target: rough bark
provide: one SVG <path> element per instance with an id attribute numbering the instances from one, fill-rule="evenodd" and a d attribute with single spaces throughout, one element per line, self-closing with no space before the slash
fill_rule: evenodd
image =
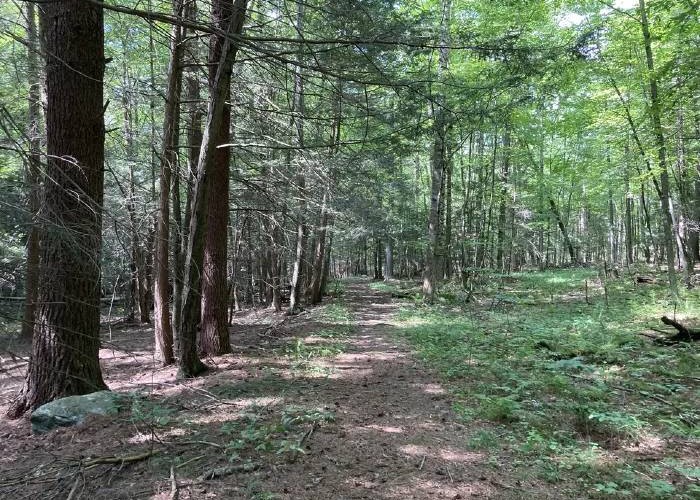
<path id="1" fill-rule="evenodd" d="M 44 187 L 44 202 L 40 213 L 41 227 L 40 275 L 37 310 L 39 320 L 35 323 L 32 350 L 24 386 L 8 411 L 9 416 L 16 417 L 47 402 L 64 396 L 88 393 L 105 388 L 98 357 L 99 345 L 100 268 L 104 151 L 103 82 L 105 64 L 102 8 L 77 0 L 43 3 L 41 17 L 41 33 L 46 45 L 46 85 L 47 99 L 46 118 L 47 152 L 46 177 L 51 180 Z"/>
<path id="2" fill-rule="evenodd" d="M 25 173 L 27 185 L 27 209 L 30 219 L 26 247 L 26 262 L 25 299 L 21 332 L 21 337 L 27 340 L 31 339 L 34 329 L 39 273 L 39 234 L 37 214 L 40 208 L 41 156 L 42 121 L 41 89 L 39 65 L 39 42 L 37 32 L 35 7 L 33 3 L 27 3 L 25 11 L 27 23 L 27 73 L 29 88 L 27 122 L 27 136 L 29 140 L 29 154 L 26 162 Z"/>
<path id="3" fill-rule="evenodd" d="M 314 258 L 312 270 L 312 277 L 310 287 L 310 300 L 311 304 L 319 304 L 322 300 L 322 286 L 325 257 L 326 247 L 326 236 L 329 217 L 328 210 L 328 193 L 324 191 L 316 237 L 314 252 Z"/>
<path id="4" fill-rule="evenodd" d="M 228 297 L 227 274 L 227 255 L 229 208 L 229 164 L 231 156 L 229 147 L 217 147 L 213 154 L 207 197 L 208 217 L 204 253 L 204 262 L 202 284 L 202 313 L 199 346 L 201 352 L 208 354 L 219 355 L 231 352 L 227 317 Z M 216 146 L 229 143 L 231 114 L 229 85 L 225 91 L 221 122 L 213 137 Z M 230 0 L 215 0 L 212 6 L 212 21 L 222 32 L 226 32 L 232 20 L 233 11 Z M 210 94 L 214 91 L 216 72 L 215 63 L 220 59 L 225 40 L 223 36 L 211 36 L 209 60 L 210 66 L 209 80 Z M 231 73 L 226 78 L 231 79 Z M 229 66 L 228 71 L 233 71 Z"/>
<path id="5" fill-rule="evenodd" d="M 178 342 L 181 319 L 184 282 L 184 257 L 187 251 L 188 243 L 189 226 L 191 221 L 191 202 L 194 189 L 194 183 L 202 137 L 202 123 L 203 113 L 201 105 L 200 84 L 196 67 L 191 66 L 185 75 L 186 93 L 186 99 L 188 103 L 188 122 L 186 127 L 187 155 L 187 168 L 185 173 L 186 195 L 183 222 L 180 233 L 180 245 L 181 263 L 175 268 L 174 301 L 173 310 L 175 335 Z M 193 0 L 186 5 L 185 15 L 188 20 L 196 19 L 196 4 Z M 192 40 L 189 44 L 187 53 L 189 63 L 194 63 L 196 47 L 196 40 Z"/>
<path id="6" fill-rule="evenodd" d="M 299 200 L 297 212 L 297 236 L 295 258 L 291 281 L 290 300 L 288 314 L 294 314 L 298 311 L 300 299 L 304 295 L 302 290 L 304 281 L 303 269 L 305 262 L 306 245 L 308 236 L 308 230 L 305 218 L 306 206 L 306 181 L 303 165 L 301 161 L 297 167 L 298 171 L 296 176 Z M 304 45 L 300 44 L 300 51 L 297 55 L 297 60 L 300 64 L 294 67 L 294 92 L 292 118 L 296 132 L 299 151 L 303 151 L 304 143 L 304 124 L 303 119 L 305 111 L 303 75 L 301 69 L 302 56 L 301 51 Z M 304 32 L 304 2 L 297 3 L 296 24 L 295 28 L 298 36 L 302 37 Z"/>
<path id="7" fill-rule="evenodd" d="M 422 290 L 424 301 L 432 302 L 436 293 L 439 256 L 440 220 L 440 209 L 443 181 L 446 163 L 446 151 L 448 123 L 444 106 L 444 95 L 438 94 L 435 98 L 433 113 L 433 143 L 430 168 L 431 180 L 430 197 L 428 221 L 428 242 L 425 259 Z M 438 68 L 438 79 L 442 78 L 449 69 L 449 25 L 451 17 L 451 0 L 442 0 L 441 5 L 442 11 L 441 28 Z"/>
<path id="8" fill-rule="evenodd" d="M 185 278 L 183 290 L 182 313 L 181 326 L 179 330 L 179 377 L 194 377 L 206 369 L 205 365 L 200 360 L 197 351 L 197 334 L 201 316 L 201 287 L 207 217 L 206 192 L 210 173 L 215 155 L 217 134 L 222 125 L 226 98 L 229 91 L 231 70 L 237 49 L 228 37 L 222 47 L 220 60 L 218 64 L 207 112 L 206 124 L 204 129 L 197 169 L 197 177 L 192 197 L 191 216 L 185 264 Z M 233 9 L 233 17 L 227 32 L 236 35 L 242 32 L 246 8 L 246 0 L 236 0 Z"/>
<path id="9" fill-rule="evenodd" d="M 155 355 L 164 366 L 174 363 L 173 340 L 170 312 L 169 269 L 170 219 L 170 193 L 173 170 L 177 174 L 177 149 L 179 145 L 179 102 L 182 84 L 182 55 L 183 51 L 182 40 L 184 35 L 183 28 L 174 24 L 171 37 L 171 53 L 168 71 L 168 83 L 164 113 L 163 140 L 160 169 L 160 193 L 155 254 L 154 317 Z M 179 18 L 182 16 L 183 0 L 173 0 L 174 15 Z"/>

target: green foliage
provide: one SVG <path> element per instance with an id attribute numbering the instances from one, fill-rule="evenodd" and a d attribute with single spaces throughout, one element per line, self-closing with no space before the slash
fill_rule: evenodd
<path id="1" fill-rule="evenodd" d="M 226 452 L 230 461 L 238 461 L 242 459 L 242 454 L 246 452 L 271 453 L 278 455 L 293 455 L 297 453 L 305 453 L 303 446 L 303 437 L 310 428 L 335 421 L 335 415 L 327 410 L 309 409 L 293 406 L 288 406 L 283 409 L 279 418 L 270 422 L 264 416 L 262 409 L 254 407 L 238 419 L 226 422 L 221 428 L 222 433 L 233 438 L 226 445 Z"/>
<path id="2" fill-rule="evenodd" d="M 609 282 L 609 303 L 606 307 L 600 292 L 594 293 L 595 271 L 583 269 L 518 273 L 499 283 L 489 284 L 480 290 L 478 301 L 466 304 L 455 301 L 442 305 L 403 308 L 399 314 L 400 330 L 426 362 L 438 370 L 455 397 L 455 410 L 468 424 L 481 426 L 470 442 L 472 447 L 521 456 L 528 471 L 550 482 L 584 481 L 592 495 L 650 498 L 672 495 L 690 499 L 691 481 L 669 482 L 668 474 L 693 477 L 691 466 L 687 475 L 664 468 L 655 471 L 651 464 L 636 462 L 617 450 L 650 439 L 681 439 L 689 444 L 696 440 L 698 419 L 693 391 L 698 355 L 692 345 L 671 349 L 653 345 L 638 334 L 656 322 L 670 304 L 662 287 L 635 288 L 628 282 Z M 677 313 L 693 316 L 700 312 L 700 300 L 695 293 L 682 294 Z M 507 306 L 493 307 L 494 299 L 503 294 L 517 299 Z M 589 280 L 589 305 L 583 294 L 583 280 Z M 673 493 L 663 491 L 667 482 L 676 489 Z M 639 482 L 639 474 L 647 474 L 651 479 Z M 613 464 L 607 457 L 611 453 L 617 458 Z M 688 468 L 687 461 L 678 466 Z"/>

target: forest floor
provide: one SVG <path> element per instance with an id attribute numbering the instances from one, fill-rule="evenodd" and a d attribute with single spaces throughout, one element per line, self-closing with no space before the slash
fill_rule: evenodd
<path id="1" fill-rule="evenodd" d="M 152 357 L 152 329 L 130 325 L 114 325 L 104 330 L 101 357 L 106 381 L 111 389 L 130 394 L 126 407 L 117 419 L 94 418 L 77 427 L 60 429 L 42 436 L 31 436 L 28 420 L 10 421 L 1 417 L 0 498 L 300 499 L 559 498 L 691 498 L 700 491 L 697 430 L 697 352 L 693 346 L 651 348 L 645 339 L 633 345 L 657 353 L 649 363 L 628 352 L 637 379 L 662 385 L 656 377 L 674 378 L 663 387 L 641 389 L 618 376 L 628 368 L 609 347 L 605 358 L 572 342 L 570 335 L 588 334 L 589 323 L 568 324 L 581 311 L 594 319 L 603 306 L 586 311 L 578 276 L 564 276 L 561 281 L 577 283 L 574 288 L 551 282 L 547 293 L 520 296 L 528 279 L 525 275 L 463 306 L 449 300 L 431 307 L 410 299 L 412 283 L 382 284 L 359 280 L 345 281 L 338 297 L 292 318 L 261 309 L 236 316 L 232 330 L 233 354 L 205 359 L 212 368 L 206 376 L 192 380 L 176 380 L 174 368 L 159 368 Z M 3 351 L 0 378 L 0 413 L 22 381 L 22 345 Z M 654 408 L 658 402 L 658 418 L 670 422 L 663 433 L 636 405 Z M 518 312 L 530 318 L 564 322 L 545 331 L 524 323 Z M 631 344 L 612 334 L 617 346 L 629 350 Z M 597 337 L 588 340 L 601 348 L 610 344 Z M 561 335 L 560 327 L 579 329 Z"/>

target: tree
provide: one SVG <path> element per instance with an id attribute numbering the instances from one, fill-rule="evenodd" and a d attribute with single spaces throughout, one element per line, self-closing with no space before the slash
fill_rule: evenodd
<path id="1" fill-rule="evenodd" d="M 182 85 L 182 61 L 184 28 L 173 24 L 171 44 L 171 54 L 168 72 L 168 84 L 164 116 L 163 151 L 161 156 L 159 214 L 157 224 L 157 234 L 155 254 L 154 321 L 156 356 L 165 366 L 174 363 L 173 334 L 170 311 L 169 261 L 170 225 L 170 197 L 172 173 L 178 171 L 177 151 L 179 140 L 180 97 Z M 184 6 L 182 0 L 173 0 L 173 9 L 175 16 L 182 18 Z"/>
<path id="2" fill-rule="evenodd" d="M 187 378 L 201 374 L 206 368 L 199 358 L 197 351 L 197 335 L 201 319 L 201 297 L 202 275 L 207 218 L 208 214 L 206 205 L 208 184 L 217 146 L 216 139 L 223 123 L 226 104 L 231 78 L 231 70 L 238 46 L 227 36 L 221 49 L 221 53 L 212 86 L 197 168 L 197 175 L 191 202 L 191 216 L 188 234 L 188 245 L 185 257 L 185 268 L 181 320 L 179 331 L 179 376 Z M 242 32 L 246 11 L 247 0 L 236 0 L 234 4 L 232 18 L 226 35 L 238 35 Z"/>
<path id="3" fill-rule="evenodd" d="M 29 140 L 29 154 L 26 160 L 27 208 L 31 219 L 26 244 L 26 265 L 25 302 L 21 334 L 24 339 L 31 339 L 34 329 L 39 273 L 39 232 L 37 216 L 40 208 L 40 189 L 42 121 L 41 86 L 39 70 L 39 42 L 37 32 L 35 7 L 33 3 L 27 3 L 25 13 L 27 24 L 27 52 L 29 93 L 27 107 L 27 136 Z"/>
<path id="4" fill-rule="evenodd" d="M 105 66 L 103 35 L 103 11 L 101 7 L 78 0 L 43 3 L 41 15 L 41 36 L 46 46 L 46 117 L 47 159 L 43 206 L 40 212 L 40 273 L 37 309 L 31 356 L 24 385 L 8 412 L 9 416 L 16 417 L 44 403 L 64 396 L 87 393 L 106 388 L 99 365 L 100 277 L 101 232 L 103 195 L 104 133 L 103 77 Z"/>
<path id="5" fill-rule="evenodd" d="M 200 350 L 204 353 L 218 355 L 231 352 L 227 316 L 228 295 L 227 276 L 227 255 L 229 208 L 229 175 L 231 155 L 228 144 L 231 117 L 230 86 L 225 91 L 221 123 L 213 139 L 217 145 L 212 162 L 207 193 L 208 218 L 205 240 L 202 286 L 202 326 L 199 341 Z M 212 5 L 212 23 L 222 32 L 227 32 L 230 23 L 234 21 L 231 0 L 215 0 Z M 213 94 L 217 68 L 216 64 L 220 59 L 223 47 L 226 42 L 225 37 L 218 35 L 212 35 L 210 45 L 209 62 L 210 66 L 209 77 L 210 92 Z"/>
<path id="6" fill-rule="evenodd" d="M 448 167 L 447 146 L 447 136 L 449 127 L 444 95 L 439 94 L 434 98 L 433 111 L 433 145 L 431 159 L 431 176 L 430 209 L 428 219 L 428 246 L 426 252 L 425 265 L 423 279 L 423 296 L 426 301 L 432 301 L 436 292 L 439 266 L 440 218 L 440 207 L 443 194 L 443 178 Z M 440 42 L 438 68 L 438 80 L 445 77 L 449 67 L 449 35 L 451 15 L 451 0 L 442 0 L 441 7 Z"/>

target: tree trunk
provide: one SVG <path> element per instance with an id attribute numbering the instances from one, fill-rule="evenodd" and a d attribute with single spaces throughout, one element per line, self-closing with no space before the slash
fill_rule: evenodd
<path id="1" fill-rule="evenodd" d="M 551 211 L 555 218 L 562 235 L 563 240 L 566 247 L 569 253 L 571 259 L 571 263 L 574 264 L 577 262 L 575 250 L 571 242 L 565 225 L 563 221 L 560 213 L 555 202 L 552 198 L 549 198 L 549 202 Z"/>
<path id="2" fill-rule="evenodd" d="M 431 157 L 431 184 L 430 203 L 428 219 L 428 244 L 426 250 L 422 289 L 424 301 L 433 302 L 437 288 L 437 278 L 439 257 L 440 225 L 440 215 L 439 210 L 441 202 L 443 179 L 447 160 L 446 151 L 448 125 L 443 95 L 439 94 L 435 98 L 433 113 L 434 117 L 433 128 L 433 147 Z M 441 47 L 439 51 L 438 72 L 438 80 L 444 77 L 449 68 L 449 26 L 451 19 L 451 0 L 442 0 L 441 4 L 442 14 L 440 30 Z"/>
<path id="3" fill-rule="evenodd" d="M 27 3 L 25 12 L 27 23 L 27 74 L 29 87 L 27 123 L 27 136 L 29 140 L 29 154 L 26 162 L 27 208 L 30 218 L 26 247 L 26 262 L 25 299 L 21 332 L 22 339 L 30 340 L 34 329 L 39 273 L 39 232 L 37 216 L 40 208 L 42 115 L 41 92 L 41 82 L 38 57 L 40 47 L 37 32 L 35 7 L 33 3 Z"/>
<path id="4" fill-rule="evenodd" d="M 670 196 L 670 185 L 667 164 L 665 139 L 661 122 L 661 106 L 651 44 L 651 37 L 645 4 L 645 0 L 639 0 L 639 8 L 644 44 L 650 94 L 650 113 L 657 150 L 658 167 L 660 171 L 659 177 L 660 181 L 660 193 L 664 224 L 663 225 L 665 249 L 670 292 L 675 298 L 678 293 L 676 272 L 675 268 L 674 225 Z"/>
<path id="5" fill-rule="evenodd" d="M 52 180 L 45 185 L 43 205 L 40 213 L 41 231 L 40 273 L 37 310 L 40 321 L 36 322 L 33 335 L 33 345 L 24 386 L 8 411 L 9 416 L 16 417 L 47 402 L 64 396 L 88 393 L 106 388 L 99 363 L 101 225 L 104 178 L 104 138 L 103 77 L 105 68 L 103 18 L 103 8 L 78 0 L 42 4 L 41 29 L 47 55 L 46 78 L 47 105 L 46 112 L 47 153 L 46 176 Z"/>
<path id="6" fill-rule="evenodd" d="M 385 259 L 384 280 L 387 281 L 393 279 L 393 257 L 392 238 L 389 236 L 387 236 L 385 242 Z"/>
<path id="7" fill-rule="evenodd" d="M 229 147 L 218 147 L 214 150 L 207 192 L 207 206 L 208 216 L 204 256 L 204 269 L 202 285 L 202 317 L 199 344 L 201 352 L 208 354 L 219 355 L 231 352 L 227 318 L 228 295 L 227 276 L 227 251 L 229 208 L 229 164 L 231 156 Z M 229 0 L 216 0 L 212 6 L 212 20 L 215 26 L 223 32 L 228 31 L 228 26 L 233 20 L 232 6 Z M 231 114 L 229 85 L 225 92 L 221 123 L 213 138 L 216 146 L 229 143 Z M 216 72 L 216 63 L 220 58 L 225 38 L 214 34 L 211 38 L 209 59 L 210 67 L 209 81 L 210 93 L 214 91 Z M 229 66 L 228 71 L 233 71 Z"/>
<path id="8" fill-rule="evenodd" d="M 154 316 L 155 356 L 165 366 L 174 363 L 173 340 L 170 311 L 169 268 L 170 219 L 170 209 L 169 205 L 172 175 L 173 171 L 177 174 L 179 136 L 180 98 L 182 83 L 182 61 L 184 28 L 173 24 L 171 42 L 171 54 L 168 72 L 168 83 L 164 115 L 163 140 L 160 169 L 160 194 L 155 257 Z M 173 0 L 174 15 L 178 18 L 182 18 L 183 0 Z"/>
<path id="9" fill-rule="evenodd" d="M 183 292 L 182 319 L 179 338 L 180 355 L 179 360 L 179 377 L 194 377 L 206 369 L 197 354 L 197 332 L 201 317 L 201 287 L 202 277 L 200 271 L 203 267 L 207 216 L 206 198 L 207 185 L 215 155 L 217 134 L 223 124 L 225 100 L 229 92 L 231 70 L 238 46 L 232 44 L 228 37 L 223 45 L 210 98 L 197 168 L 197 177 L 192 198 L 191 217 L 185 264 L 185 279 Z M 232 35 L 241 35 L 246 8 L 246 0 L 235 0 L 232 19 L 228 31 Z"/>
<path id="10" fill-rule="evenodd" d="M 503 161 L 499 180 L 501 185 L 499 204 L 499 210 L 497 234 L 498 241 L 496 263 L 497 270 L 500 272 L 505 272 L 504 261 L 504 255 L 506 251 L 507 244 L 506 239 L 506 223 L 508 187 L 510 163 L 510 129 L 507 125 L 504 132 L 503 145 Z"/>
<path id="11" fill-rule="evenodd" d="M 181 324 L 181 320 L 184 280 L 184 257 L 187 251 L 188 245 L 189 226 L 191 221 L 191 202 L 193 197 L 194 183 L 197 173 L 198 158 L 202 139 L 202 123 L 203 113 L 201 107 L 200 85 L 197 68 L 190 68 L 186 75 L 186 98 L 188 102 L 187 149 L 187 167 L 185 175 L 186 187 L 186 199 L 184 209 L 184 219 L 180 234 L 181 264 L 175 269 L 174 300 L 174 322 L 176 341 L 179 336 L 179 328 Z M 185 7 L 186 19 L 191 20 L 196 19 L 196 2 L 188 2 Z M 197 49 L 196 40 L 191 42 L 188 50 L 191 58 L 189 62 L 194 65 L 195 55 L 191 53 Z"/>
<path id="12" fill-rule="evenodd" d="M 303 164 L 297 165 L 297 185 L 299 193 L 299 204 L 297 212 L 297 236 L 295 258 L 291 281 L 290 300 L 288 314 L 295 314 L 299 307 L 300 300 L 303 295 L 302 291 L 304 280 L 303 271 L 305 260 L 305 249 L 308 236 L 308 230 L 305 219 L 306 205 L 306 182 Z M 299 151 L 303 151 L 304 143 L 304 122 L 303 118 L 305 113 L 303 76 L 301 71 L 302 53 L 303 44 L 300 43 L 296 61 L 300 63 L 294 67 L 294 93 L 292 115 L 297 137 L 297 144 Z M 299 37 L 303 37 L 304 29 L 304 3 L 300 2 L 297 4 L 296 23 L 296 31 Z"/>
<path id="13" fill-rule="evenodd" d="M 319 304 L 322 300 L 322 285 L 326 247 L 326 235 L 329 217 L 327 204 L 329 203 L 327 190 L 323 195 L 319 220 L 314 251 L 314 259 L 312 271 L 312 278 L 310 287 L 311 291 L 310 300 L 311 304 Z"/>

